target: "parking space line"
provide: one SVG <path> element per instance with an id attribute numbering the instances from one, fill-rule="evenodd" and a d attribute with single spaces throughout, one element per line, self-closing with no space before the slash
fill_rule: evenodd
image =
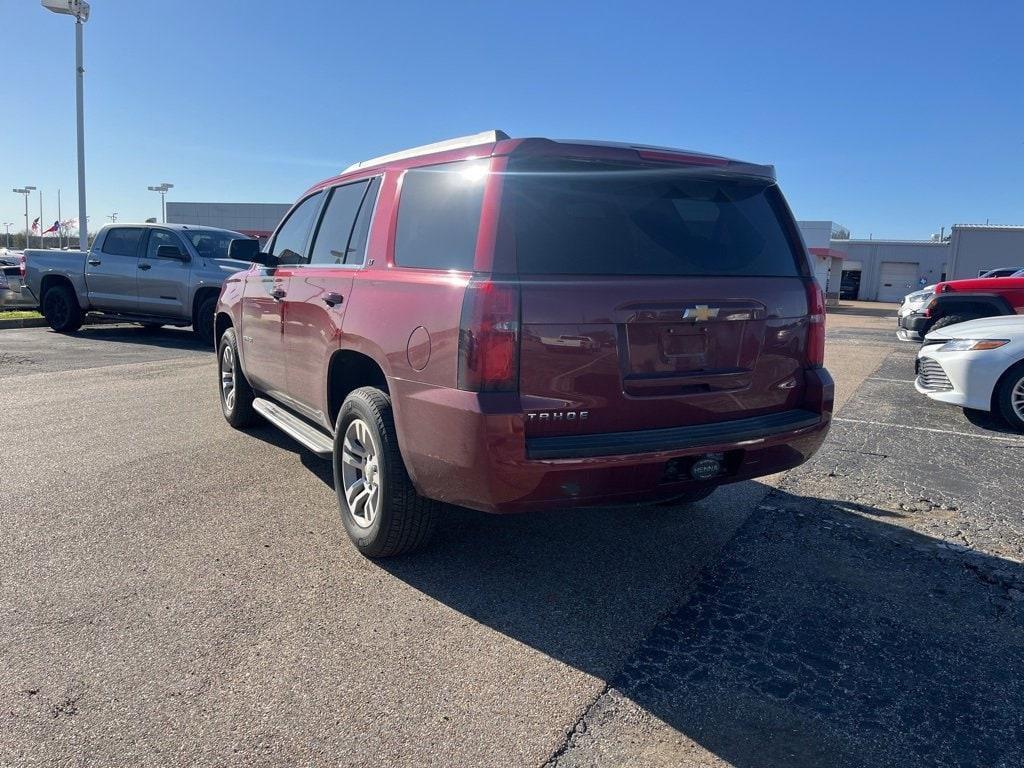
<path id="1" fill-rule="evenodd" d="M 985 435 L 945 429 L 932 428 L 883 422 L 842 417 L 833 417 L 833 421 L 839 422 L 891 427 L 936 433 L 940 433 L 995 441 L 1006 442 L 1013 444 L 1024 445 L 1024 438 L 1008 437 L 993 435 Z"/>

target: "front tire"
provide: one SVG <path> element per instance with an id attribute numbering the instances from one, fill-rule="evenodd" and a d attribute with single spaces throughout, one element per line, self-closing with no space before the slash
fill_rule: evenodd
<path id="1" fill-rule="evenodd" d="M 1024 361 L 1011 367 L 1001 379 L 997 387 L 995 400 L 1002 415 L 1009 424 L 1019 431 L 1024 432 Z"/>
<path id="2" fill-rule="evenodd" d="M 42 312 L 52 330 L 59 333 L 73 333 L 79 330 L 83 323 L 84 315 L 73 289 L 67 285 L 56 285 L 46 291 L 42 301 Z"/>
<path id="3" fill-rule="evenodd" d="M 978 319 L 978 316 L 968 315 L 950 315 L 941 318 L 934 322 L 927 330 L 927 332 L 937 330 L 942 328 L 976 319 Z"/>
<path id="4" fill-rule="evenodd" d="M 215 332 L 214 319 L 218 298 L 215 296 L 211 296 L 202 301 L 199 305 L 196 315 L 193 319 L 193 331 L 201 340 L 210 345 L 214 344 L 214 336 Z"/>
<path id="5" fill-rule="evenodd" d="M 439 502 L 419 496 L 409 477 L 399 450 L 390 397 L 380 389 L 364 387 L 355 390 L 346 398 L 340 410 L 336 425 L 333 458 L 335 486 L 344 526 L 352 542 L 363 555 L 372 558 L 390 557 L 418 550 L 427 544 L 434 531 L 441 506 Z"/>
<path id="6" fill-rule="evenodd" d="M 218 378 L 221 410 L 229 425 L 239 429 L 250 426 L 258 420 L 258 415 L 253 407 L 254 393 L 240 365 L 235 330 L 229 327 L 222 336 L 218 348 Z"/>

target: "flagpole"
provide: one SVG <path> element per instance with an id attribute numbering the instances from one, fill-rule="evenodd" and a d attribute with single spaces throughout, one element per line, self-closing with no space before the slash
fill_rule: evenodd
<path id="1" fill-rule="evenodd" d="M 62 237 L 61 230 L 62 228 L 60 224 L 61 220 L 61 191 L 62 190 L 58 189 L 57 202 L 58 200 L 58 218 L 57 223 L 58 245 L 58 249 L 62 248 Z"/>

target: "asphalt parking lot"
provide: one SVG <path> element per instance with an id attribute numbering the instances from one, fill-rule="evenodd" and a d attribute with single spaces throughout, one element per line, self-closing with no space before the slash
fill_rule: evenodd
<path id="1" fill-rule="evenodd" d="M 1024 763 L 1024 509 L 1021 492 L 1024 438 L 987 419 L 931 402 L 911 388 L 914 346 L 896 343 L 887 318 L 829 316 L 827 363 L 837 380 L 839 406 L 830 439 L 814 461 L 783 475 L 733 486 L 690 508 L 585 510 L 500 518 L 452 510 L 431 549 L 418 556 L 375 564 L 358 556 L 339 525 L 329 466 L 267 426 L 243 435 L 224 424 L 216 402 L 214 357 L 186 332 L 99 326 L 70 339 L 39 329 L 0 331 L 3 455 L 0 471 L 0 765 L 207 765 L 700 766 L 1019 765 Z"/>

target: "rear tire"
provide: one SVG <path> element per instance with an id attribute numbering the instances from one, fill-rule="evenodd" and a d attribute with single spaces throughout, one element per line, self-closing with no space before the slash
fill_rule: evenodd
<path id="1" fill-rule="evenodd" d="M 1010 368 L 1002 378 L 996 388 L 995 399 L 1000 412 L 1007 422 L 1016 430 L 1024 432 L 1024 362 L 1020 362 Z"/>
<path id="2" fill-rule="evenodd" d="M 978 316 L 968 315 L 949 315 L 941 318 L 936 321 L 928 328 L 928 332 L 940 329 L 944 327 L 961 323 L 976 319 L 978 319 Z"/>
<path id="3" fill-rule="evenodd" d="M 84 315 L 73 290 L 70 286 L 61 284 L 48 289 L 42 298 L 42 312 L 51 329 L 59 333 L 73 333 L 80 329 L 84 319 Z"/>
<path id="4" fill-rule="evenodd" d="M 214 318 L 218 298 L 215 296 L 210 296 L 202 301 L 199 305 L 195 316 L 193 319 L 193 331 L 199 338 L 211 346 L 214 342 L 214 335 L 215 331 Z"/>
<path id="5" fill-rule="evenodd" d="M 229 327 L 222 336 L 218 348 L 218 381 L 220 400 L 223 415 L 230 425 L 238 429 L 250 426 L 257 422 L 259 417 L 253 407 L 255 395 L 240 365 L 235 330 Z"/>
<path id="6" fill-rule="evenodd" d="M 710 496 L 717 490 L 717 486 L 714 487 L 697 489 L 678 495 L 668 499 L 652 503 L 652 506 L 666 507 L 683 506 L 698 502 Z"/>
<path id="7" fill-rule="evenodd" d="M 333 460 L 335 486 L 344 526 L 355 547 L 366 557 L 383 558 L 407 553 L 420 549 L 427 544 L 435 529 L 441 506 L 440 502 L 419 496 L 409 477 L 399 450 L 390 397 L 381 390 L 365 386 L 350 393 L 341 407 L 336 424 Z"/>

